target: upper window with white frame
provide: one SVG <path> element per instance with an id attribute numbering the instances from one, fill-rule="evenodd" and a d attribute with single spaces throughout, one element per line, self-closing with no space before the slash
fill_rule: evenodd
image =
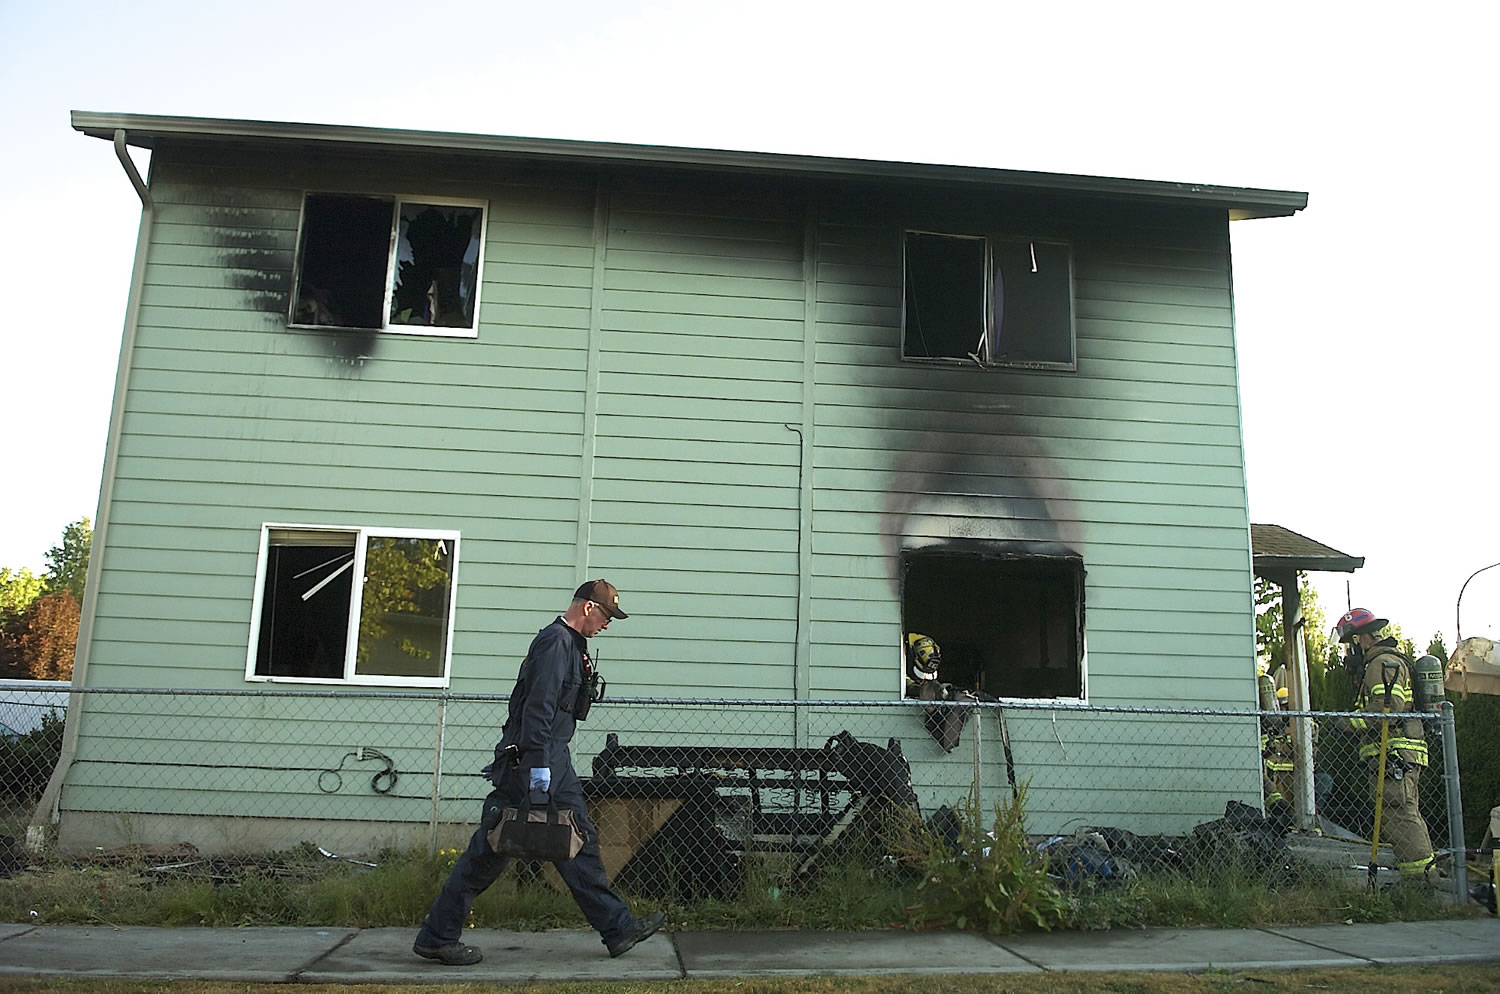
<path id="1" fill-rule="evenodd" d="M 266 525 L 262 530 L 246 677 L 255 680 L 427 687 L 448 685 L 459 533 L 376 528 Z"/>
<path id="2" fill-rule="evenodd" d="M 483 202 L 321 193 L 309 193 L 304 198 L 291 325 L 303 327 L 359 328 L 410 334 L 476 337 L 486 210 Z"/>
<path id="3" fill-rule="evenodd" d="M 903 303 L 902 356 L 907 359 L 964 361 L 987 365 L 1070 370 L 1076 368 L 1074 328 L 1071 246 L 1067 242 L 1001 235 L 960 235 L 908 230 L 903 237 Z"/>

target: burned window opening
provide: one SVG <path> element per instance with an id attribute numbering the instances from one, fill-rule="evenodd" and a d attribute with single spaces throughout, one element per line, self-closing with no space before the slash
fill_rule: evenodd
<path id="1" fill-rule="evenodd" d="M 1075 364 L 1071 249 L 1067 244 L 1026 239 L 995 238 L 992 243 L 992 281 L 994 344 L 991 356 L 993 363 L 1051 368 L 1073 368 Z"/>
<path id="2" fill-rule="evenodd" d="M 1003 557 L 961 554 L 907 554 L 903 559 L 902 603 L 904 632 L 925 634 L 936 642 L 942 655 L 938 679 L 960 690 L 972 690 L 997 698 L 1083 698 L 1083 565 L 1077 558 Z"/>
<path id="3" fill-rule="evenodd" d="M 980 365 L 1059 369 L 1076 369 L 1071 246 L 1064 242 L 1012 236 L 954 235 L 907 230 L 903 240 L 903 359 L 956 360 Z"/>
<path id="4" fill-rule="evenodd" d="M 249 678 L 325 681 L 352 680 L 366 683 L 435 685 L 446 679 L 458 537 L 452 533 L 376 532 L 354 529 L 267 527 L 263 541 L 262 580 L 255 608 L 256 636 Z"/>
<path id="5" fill-rule="evenodd" d="M 988 335 L 986 279 L 987 244 L 984 238 L 907 231 L 904 246 L 904 307 L 903 356 L 921 358 L 984 359 Z"/>
<path id="6" fill-rule="evenodd" d="M 294 324 L 334 327 L 377 328 L 381 327 L 394 203 L 390 201 L 363 197 L 309 194 L 305 200 L 296 310 Z"/>
<path id="7" fill-rule="evenodd" d="M 481 205 L 430 202 L 395 198 L 310 193 L 305 198 L 297 267 L 297 285 L 291 323 L 298 326 L 364 329 L 452 335 L 476 330 L 485 209 Z"/>

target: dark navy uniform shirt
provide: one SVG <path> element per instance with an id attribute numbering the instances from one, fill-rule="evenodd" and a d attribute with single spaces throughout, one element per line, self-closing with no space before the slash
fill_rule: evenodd
<path id="1" fill-rule="evenodd" d="M 572 765 L 567 749 L 577 727 L 572 712 L 583 679 L 588 640 L 559 618 L 541 630 L 531 644 L 509 700 L 509 711 L 496 752 L 498 760 L 505 746 L 516 744 L 521 751 L 520 762 L 522 769 L 543 768 L 558 770 Z"/>

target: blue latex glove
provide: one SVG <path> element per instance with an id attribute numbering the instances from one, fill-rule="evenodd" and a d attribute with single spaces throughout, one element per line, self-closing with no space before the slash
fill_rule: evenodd
<path id="1" fill-rule="evenodd" d="M 551 776 L 549 768 L 534 768 L 530 771 L 529 780 L 529 789 L 545 792 L 550 791 Z"/>

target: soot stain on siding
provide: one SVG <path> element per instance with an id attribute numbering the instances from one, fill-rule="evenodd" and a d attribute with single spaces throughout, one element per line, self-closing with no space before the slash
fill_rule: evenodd
<path id="1" fill-rule="evenodd" d="M 238 207 L 215 207 L 209 213 L 234 221 L 234 225 L 223 224 L 209 229 L 209 243 L 219 250 L 218 261 L 226 273 L 229 285 L 243 294 L 243 308 L 262 314 L 285 328 L 290 310 L 296 252 L 292 234 L 277 227 L 279 219 L 275 211 Z M 343 329 L 315 335 L 325 345 L 330 358 L 346 365 L 362 365 L 375 351 L 379 335 L 372 329 Z"/>
<path id="2" fill-rule="evenodd" d="M 212 207 L 209 212 L 219 223 L 208 230 L 210 243 L 219 250 L 219 263 L 226 270 L 230 287 L 244 292 L 244 308 L 257 312 L 284 315 L 288 313 L 295 249 L 278 230 L 279 214 L 271 210 L 249 207 Z"/>
<path id="3" fill-rule="evenodd" d="M 921 458 L 902 468 L 916 479 L 914 487 L 887 489 L 883 499 L 882 526 L 893 592 L 900 598 L 902 553 L 917 550 L 964 552 L 981 545 L 991 550 L 1002 547 L 1008 555 L 1049 557 L 1082 555 L 1081 526 L 1071 498 L 1044 495 L 1032 480 L 1038 464 L 1050 463 L 1038 434 L 1025 430 L 1025 419 L 977 408 L 963 413 L 987 415 L 995 419 L 994 435 L 1028 438 L 1028 452 L 1022 456 L 1006 453 L 973 454 L 944 452 L 946 432 L 930 432 Z M 965 476 L 975 476 L 972 461 L 981 457 L 989 467 L 982 479 L 1006 478 L 1013 492 L 1006 494 L 983 493 L 979 488 L 960 490 L 954 484 Z M 916 523 L 919 517 L 945 517 L 950 520 L 944 535 Z M 902 429 L 898 412 L 891 412 L 890 429 Z M 1065 479 L 1061 470 L 1046 475 L 1053 480 Z M 985 510 L 976 515 L 976 504 Z"/>
<path id="4" fill-rule="evenodd" d="M 374 356 L 379 339 L 377 332 L 365 329 L 343 329 L 333 332 L 328 332 L 319 337 L 328 346 L 329 358 L 353 366 L 363 366 L 366 361 Z"/>

